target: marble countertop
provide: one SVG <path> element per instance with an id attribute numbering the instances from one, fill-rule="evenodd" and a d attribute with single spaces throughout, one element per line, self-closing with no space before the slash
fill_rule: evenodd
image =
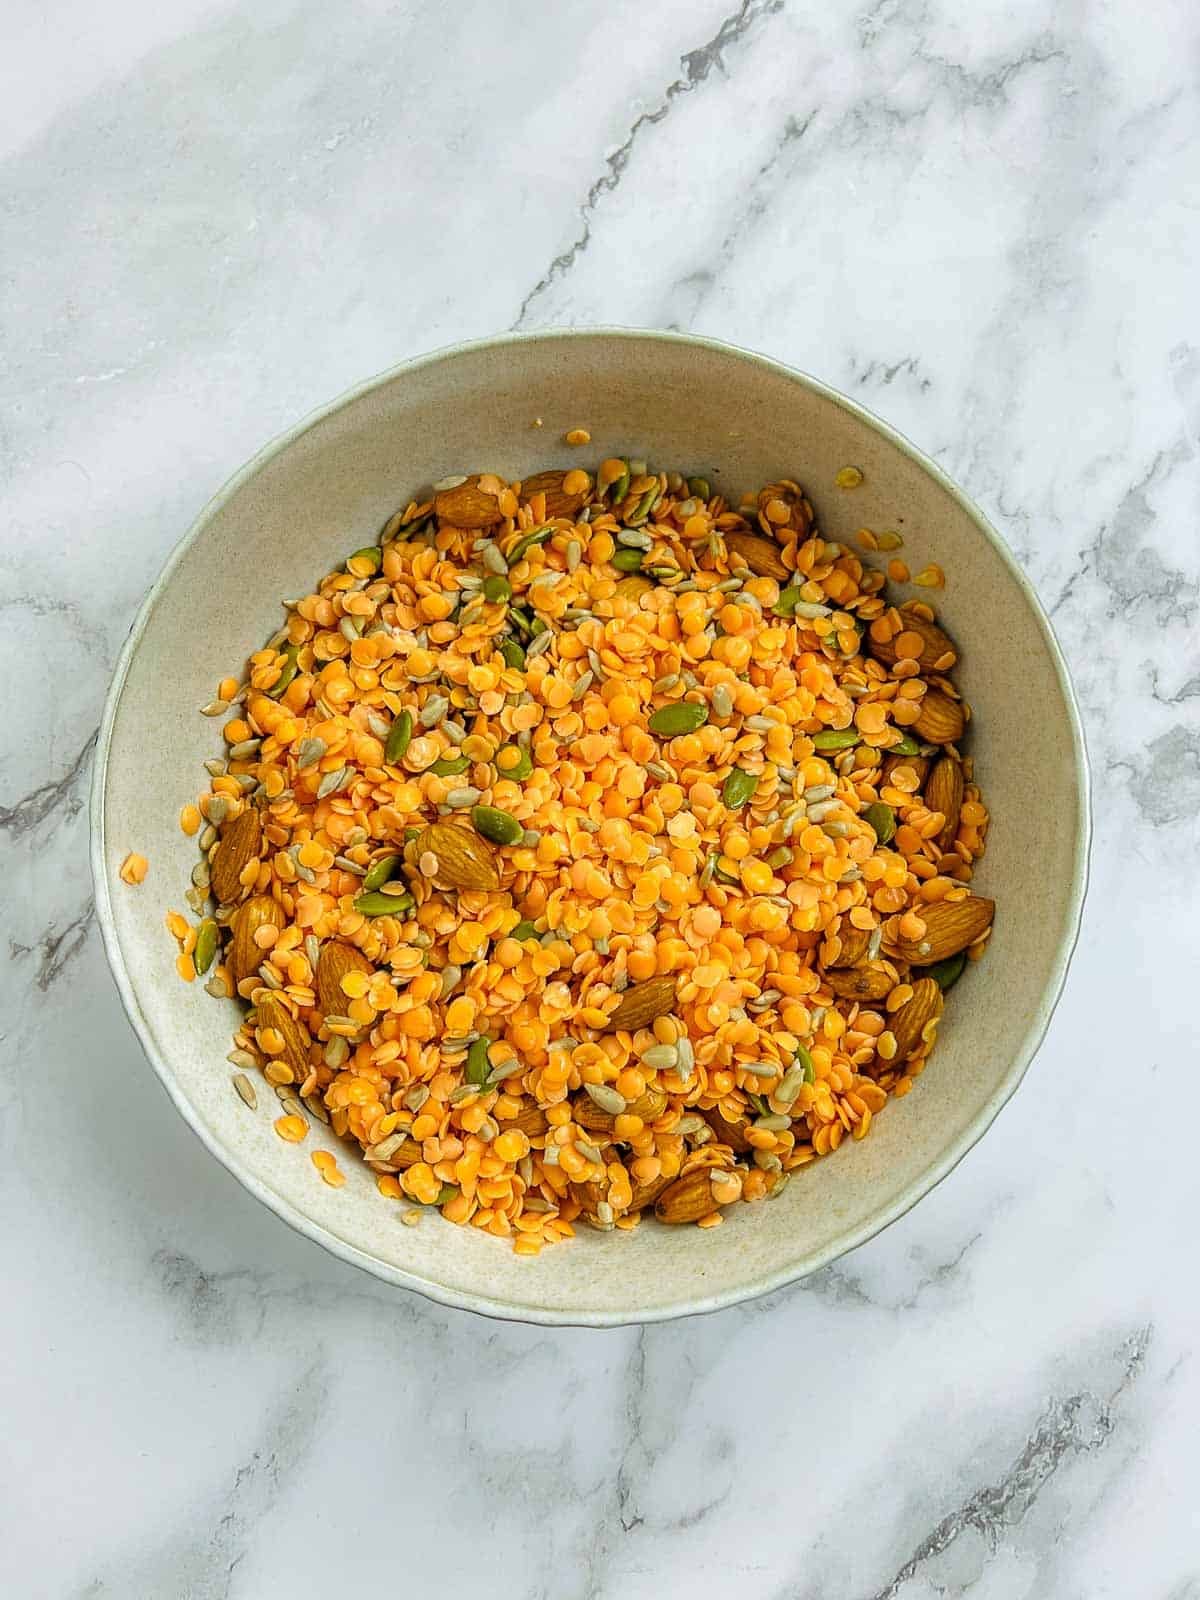
<path id="1" fill-rule="evenodd" d="M 820 7 L 789 0 L 395 3 L 13 0 L 0 99 L 0 470 L 5 510 L 0 565 L 6 736 L 0 756 L 0 843 L 6 928 L 0 951 L 0 1197 L 6 1301 L 0 1370 L 0 1516 L 6 1598 L 241 1600 L 342 1592 L 659 1600 L 665 1595 L 867 1600 L 1199 1598 L 1197 1292 L 1190 1224 L 1199 1193 L 1191 1144 L 1200 794 L 1200 374 L 1197 11 L 1184 0 L 1061 6 L 1046 0 L 892 0 Z M 94 926 L 87 860 L 85 790 L 104 689 L 133 610 L 205 498 L 264 440 L 361 377 L 419 351 L 499 329 L 608 321 L 699 330 L 766 351 L 836 384 L 925 446 L 992 514 L 1049 607 L 1075 674 L 1095 771 L 1094 875 L 1079 951 L 1051 1033 L 1023 1088 L 978 1149 L 910 1215 L 851 1257 L 765 1302 L 682 1324 L 598 1334 L 495 1324 L 387 1290 L 289 1233 L 209 1157 L 156 1088 L 118 1003 Z M 1031 773 L 1030 844 L 1046 826 Z"/>

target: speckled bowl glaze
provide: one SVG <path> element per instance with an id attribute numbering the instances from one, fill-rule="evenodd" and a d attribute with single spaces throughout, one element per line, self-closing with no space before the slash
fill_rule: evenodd
<path id="1" fill-rule="evenodd" d="M 138 614 L 116 671 L 99 739 L 92 798 L 93 864 L 99 922 L 123 1002 L 159 1078 L 184 1117 L 216 1157 L 280 1217 L 345 1260 L 443 1303 L 534 1323 L 607 1325 L 656 1320 L 723 1307 L 794 1281 L 874 1235 L 931 1189 L 980 1137 L 1017 1086 L 1041 1040 L 1066 975 L 1084 895 L 1089 828 L 1087 770 L 1080 723 L 1062 657 L 1033 591 L 984 517 L 929 459 L 877 419 L 815 379 L 716 341 L 652 332 L 597 330 L 498 338 L 429 355 L 369 381 L 268 446 L 215 497 L 177 548 Z M 429 1214 L 418 1229 L 399 1226 L 400 1207 L 379 1197 L 372 1174 L 343 1150 L 344 1188 L 326 1188 L 309 1161 L 314 1147 L 338 1143 L 319 1125 L 301 1148 L 274 1135 L 275 1096 L 262 1084 L 254 1114 L 234 1094 L 225 1057 L 238 1010 L 178 981 L 163 911 L 181 904 L 196 848 L 178 829 L 178 810 L 203 784 L 202 760 L 221 751 L 219 725 L 196 714 L 217 683 L 280 624 L 279 598 L 306 592 L 423 485 L 460 470 L 489 469 L 509 475 L 629 454 L 705 475 L 729 495 L 785 475 L 806 485 L 826 537 L 848 541 L 858 526 L 901 529 L 912 569 L 936 560 L 950 577 L 938 610 L 962 649 L 961 686 L 975 713 L 969 743 L 994 821 L 976 885 L 999 903 L 990 953 L 952 995 L 932 1062 L 910 1096 L 885 1108 L 868 1138 L 804 1169 L 775 1203 L 734 1207 L 720 1230 L 645 1226 L 626 1236 L 591 1233 L 526 1260 L 503 1243 Z M 150 876 L 140 889 L 121 884 L 117 868 L 131 848 L 150 857 Z M 837 491 L 833 477 L 848 462 L 866 474 L 857 491 Z M 1039 831 L 1030 842 L 1029 774 L 1037 773 Z M 590 429 L 591 446 L 574 452 L 562 438 L 575 425 Z"/>

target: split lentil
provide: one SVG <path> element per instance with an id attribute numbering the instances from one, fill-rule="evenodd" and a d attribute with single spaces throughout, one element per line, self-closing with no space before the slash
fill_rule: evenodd
<path id="1" fill-rule="evenodd" d="M 959 710 L 949 670 L 957 661 L 926 602 L 889 605 L 884 574 L 820 535 L 801 486 L 781 479 L 733 506 L 706 481 L 611 457 L 595 471 L 541 472 L 524 485 L 486 473 L 448 477 L 288 609 L 287 625 L 203 711 L 224 714 L 225 759 L 206 762 L 211 786 L 179 819 L 206 849 L 189 898 L 201 923 L 169 913 L 181 978 L 212 970 L 209 992 L 236 995 L 248 1006 L 230 1061 L 259 1068 L 281 1098 L 280 1137 L 303 1142 L 309 1111 L 374 1167 L 381 1197 L 439 1207 L 448 1220 L 506 1238 L 525 1256 L 572 1234 L 580 1216 L 604 1232 L 630 1228 L 652 1207 L 663 1220 L 716 1226 L 725 1207 L 778 1195 L 789 1173 L 865 1134 L 888 1098 L 907 1095 L 931 1052 L 943 996 L 991 934 L 991 903 L 968 893 L 989 823 L 968 755 L 907 730 L 936 725 L 921 703 Z M 326 1184 L 346 1181 L 332 1152 L 311 1155 Z M 140 883 L 146 861 L 131 854 L 120 875 Z M 914 580 L 931 588 L 945 581 L 932 564 Z M 253 1110 L 254 1090 L 240 1072 L 234 1087 Z"/>

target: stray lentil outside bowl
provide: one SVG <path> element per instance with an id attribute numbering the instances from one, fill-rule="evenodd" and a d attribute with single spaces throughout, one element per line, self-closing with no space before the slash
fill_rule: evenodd
<path id="1" fill-rule="evenodd" d="M 959 652 L 925 600 L 889 605 L 883 573 L 820 533 L 802 486 L 785 477 L 730 506 L 706 479 L 620 457 L 509 481 L 492 473 L 453 474 L 405 505 L 310 594 L 288 605 L 286 624 L 202 710 L 224 721 L 225 757 L 209 761 L 210 786 L 179 820 L 204 848 L 187 897 L 200 922 L 169 913 L 180 976 L 251 1007 L 229 1060 L 260 1072 L 281 1100 L 277 1135 L 300 1144 L 314 1115 L 362 1152 L 385 1199 L 438 1207 L 447 1220 L 508 1238 L 521 1256 L 572 1235 L 578 1218 L 603 1231 L 632 1229 L 651 1208 L 660 1223 L 718 1227 L 725 1207 L 778 1196 L 793 1171 L 867 1133 L 889 1096 L 905 1096 L 930 1057 L 946 992 L 987 945 L 995 906 L 969 889 L 989 821 L 961 743 L 969 714 L 952 681 Z M 312 1156 L 326 1184 L 346 1181 L 330 1151 Z M 836 486 L 857 489 L 863 473 L 845 467 Z"/>
<path id="2" fill-rule="evenodd" d="M 180 1108 L 258 1194 L 351 1260 L 454 1303 L 549 1321 L 611 1322 L 708 1308 L 774 1286 L 869 1235 L 949 1169 L 1015 1086 L 1053 1005 L 1077 925 L 1087 834 L 1085 772 L 1069 685 L 1036 607 L 980 518 L 909 446 L 813 382 L 711 342 L 616 332 L 536 336 L 431 357 L 371 386 L 267 452 L 217 502 L 183 548 L 236 507 L 243 541 L 274 540 L 286 594 L 304 587 L 283 523 L 365 474 L 372 502 L 416 472 L 381 462 L 404 380 L 436 378 L 456 404 L 473 363 L 515 361 L 522 414 L 501 432 L 536 429 L 551 396 L 556 432 L 502 452 L 478 406 L 455 429 L 457 462 L 508 469 L 441 476 L 390 514 L 368 545 L 359 505 L 337 519 L 358 547 L 286 613 L 286 624 L 203 708 L 225 735 L 205 792 L 176 815 L 201 848 L 186 897 L 194 919 L 170 912 L 180 975 L 243 1007 L 227 1079 L 207 1053 Z M 930 1058 L 946 992 L 989 941 L 994 903 L 970 882 L 989 827 L 971 753 L 1011 726 L 1008 698 L 987 697 L 997 658 L 996 618 L 974 604 L 944 620 L 960 571 L 1027 651 L 1026 679 L 1060 721 L 1062 838 L 1047 842 L 1044 931 L 1024 894 L 1021 950 L 1003 943 L 953 997 L 949 1067 L 934 1057 L 934 1129 L 908 1115 L 901 1144 L 879 1133 L 821 1186 L 813 1175 L 847 1135 L 861 1141 L 888 1099 L 902 1100 Z M 145 933 L 147 913 L 109 904 L 108 871 L 135 903 L 162 847 L 158 820 L 115 841 L 128 755 L 111 771 L 149 605 L 130 642 L 106 716 L 95 794 L 100 915 L 123 994 L 161 1072 L 159 995 L 133 994 L 109 922 Z M 785 473 L 742 496 L 765 454 L 761 436 L 696 449 L 669 418 L 663 468 L 635 457 L 655 442 L 642 397 L 647 367 L 700 369 L 698 434 L 714 433 L 715 370 L 754 406 L 806 413 L 800 444 L 769 449 Z M 660 1284 L 636 1240 L 597 1239 L 584 1267 L 522 1288 L 473 1249 L 443 1253 L 454 1234 L 535 1256 L 584 1220 L 602 1234 L 640 1232 L 661 1263 Z M 644 1214 L 709 1230 L 806 1170 L 781 1201 L 753 1212 L 766 1245 L 681 1252 L 668 1243 L 696 1229 L 637 1225 Z M 363 1156 L 378 1215 L 413 1224 L 429 1206 L 463 1227 L 379 1245 L 349 1153 Z M 330 1204 L 307 1198 L 262 1145 L 259 1127 L 311 1175 L 307 1183 L 352 1204 L 346 1234 Z M 963 1055 L 973 1037 L 994 1053 L 996 1004 L 1016 1029 L 1012 1058 L 990 1073 Z M 811 1233 L 818 1203 L 826 1242 L 780 1267 L 780 1217 Z M 986 716 L 975 727 L 959 690 L 961 644 L 968 674 L 981 658 Z M 204 658 L 229 666 L 247 633 L 221 616 Z M 988 855 L 983 883 L 1007 906 L 1018 857 Z M 416 443 L 438 429 L 436 383 Z M 332 434 L 353 420 L 345 474 Z M 208 1095 L 219 1081 L 248 1132 Z"/>

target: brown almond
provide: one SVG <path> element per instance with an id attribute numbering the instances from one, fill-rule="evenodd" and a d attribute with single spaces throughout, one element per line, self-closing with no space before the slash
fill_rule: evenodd
<path id="1" fill-rule="evenodd" d="M 624 1030 L 631 1032 L 646 1026 L 657 1018 L 670 1012 L 675 1002 L 676 977 L 670 973 L 638 983 L 625 990 L 618 1005 L 609 1018 L 607 1031 Z"/>
<path id="2" fill-rule="evenodd" d="M 615 1120 L 614 1115 L 604 1111 L 584 1093 L 573 1105 L 573 1120 L 590 1131 L 612 1133 Z M 627 1105 L 626 1114 L 638 1116 L 645 1122 L 652 1122 L 662 1115 L 668 1103 L 668 1094 L 654 1086 L 648 1086 L 641 1095 Z"/>
<path id="3" fill-rule="evenodd" d="M 501 1131 L 512 1129 L 522 1132 L 531 1138 L 544 1134 L 548 1127 L 548 1121 L 544 1110 L 535 1104 L 531 1104 L 522 1108 L 516 1117 L 505 1121 Z"/>
<path id="4" fill-rule="evenodd" d="M 840 948 L 836 959 L 828 964 L 833 968 L 847 968 L 856 967 L 865 959 L 871 936 L 869 931 L 860 929 L 844 920 L 838 934 Z"/>
<path id="5" fill-rule="evenodd" d="M 922 648 L 918 658 L 920 667 L 926 671 L 934 670 L 945 671 L 957 661 L 957 648 L 951 638 L 938 625 L 903 609 L 899 614 L 903 625 L 901 631 L 916 633 L 922 638 Z M 879 641 L 872 638 L 868 629 L 866 636 L 867 649 L 875 659 L 888 666 L 894 665 L 898 657 L 893 640 Z M 948 653 L 952 659 L 948 662 L 944 659 Z"/>
<path id="6" fill-rule="evenodd" d="M 941 830 L 935 837 L 935 842 L 942 851 L 949 849 L 956 836 L 963 797 L 964 783 L 961 763 L 948 756 L 943 756 L 935 762 L 925 785 L 924 798 L 929 809 L 943 814 L 946 820 Z"/>
<path id="7" fill-rule="evenodd" d="M 911 730 L 925 742 L 937 744 L 955 743 L 961 738 L 965 725 L 965 719 L 961 704 L 942 691 L 930 687 L 921 701 L 921 713 Z"/>
<path id="8" fill-rule="evenodd" d="M 357 948 L 341 940 L 329 940 L 322 947 L 319 956 L 316 977 L 318 1001 L 323 1014 L 344 1015 L 349 998 L 341 986 L 341 980 L 348 972 L 355 971 L 370 974 L 374 969 L 369 959 Z"/>
<path id="9" fill-rule="evenodd" d="M 859 1001 L 872 1001 L 884 998 L 894 986 L 896 980 L 876 966 L 864 966 L 851 969 L 838 969 L 826 970 L 823 974 L 825 984 L 840 998 Z"/>
<path id="10" fill-rule="evenodd" d="M 392 1134 L 376 1144 L 365 1148 L 364 1157 L 368 1162 L 385 1164 L 398 1169 L 406 1169 L 423 1159 L 422 1145 L 405 1132 L 401 1131 Z"/>
<path id="11" fill-rule="evenodd" d="M 920 1051 L 923 1046 L 932 1042 L 932 1033 L 943 1010 L 943 996 L 939 985 L 932 978 L 921 978 L 914 984 L 912 997 L 889 1018 L 889 1027 L 897 1042 L 896 1062 L 904 1061 Z"/>
<path id="12" fill-rule="evenodd" d="M 256 895 L 247 900 L 238 910 L 232 920 L 232 938 L 229 949 L 228 964 L 236 985 L 254 973 L 266 958 L 267 953 L 254 942 L 254 933 L 261 927 L 270 926 L 282 931 L 286 921 L 282 907 L 269 895 Z"/>
<path id="13" fill-rule="evenodd" d="M 720 1208 L 713 1193 L 710 1167 L 696 1167 L 663 1189 L 655 1203 L 655 1214 L 660 1221 L 669 1225 L 676 1225 L 695 1222 Z"/>
<path id="14" fill-rule="evenodd" d="M 958 902 L 939 901 L 920 908 L 917 913 L 925 924 L 925 932 L 919 940 L 898 939 L 893 948 L 900 959 L 918 965 L 932 965 L 949 957 L 968 947 L 983 935 L 992 923 L 995 907 L 994 901 L 985 897 L 970 896 Z"/>
<path id="15" fill-rule="evenodd" d="M 785 584 L 793 575 L 783 562 L 778 545 L 764 536 L 738 531 L 726 534 L 725 541 L 731 557 L 731 567 L 736 568 L 743 563 L 756 575 L 764 576 Z"/>
<path id="16" fill-rule="evenodd" d="M 715 1106 L 706 1110 L 701 1110 L 700 1114 L 711 1128 L 719 1142 L 730 1147 L 737 1154 L 745 1153 L 753 1148 L 748 1137 L 748 1124 L 744 1122 L 735 1123 L 726 1119 Z"/>
<path id="17" fill-rule="evenodd" d="M 918 788 L 924 783 L 930 764 L 929 758 L 917 755 L 907 755 L 887 754 L 881 766 L 881 786 L 889 784 L 893 781 L 893 775 L 899 767 L 904 766 L 912 769 L 916 777 Z"/>
<path id="18" fill-rule="evenodd" d="M 582 492 L 566 493 L 562 487 L 566 474 L 562 471 L 542 471 L 522 481 L 521 498 L 527 502 L 537 493 L 544 493 L 547 518 L 573 518 L 586 502 L 591 486 L 590 480 L 587 488 Z"/>
<path id="19" fill-rule="evenodd" d="M 210 864 L 212 891 L 219 904 L 228 904 L 237 900 L 243 892 L 241 874 L 248 863 L 258 857 L 261 848 L 262 828 L 258 809 L 248 804 L 237 816 L 225 825 Z"/>
<path id="20" fill-rule="evenodd" d="M 476 832 L 448 820 L 440 820 L 427 826 L 416 841 L 417 859 L 429 852 L 437 859 L 437 869 L 433 877 L 443 886 L 459 890 L 493 892 L 499 888 L 500 877 L 496 852 L 490 843 Z"/>
<path id="21" fill-rule="evenodd" d="M 814 521 L 812 506 L 797 486 L 786 482 L 776 482 L 764 486 L 758 491 L 757 500 L 760 516 L 766 516 L 766 507 L 773 501 L 780 501 L 789 508 L 788 523 L 780 524 L 772 522 L 771 525 L 777 536 L 785 530 L 802 540 L 808 537 L 812 530 Z"/>
<path id="22" fill-rule="evenodd" d="M 283 1037 L 284 1047 L 280 1057 L 292 1070 L 297 1081 L 302 1081 L 308 1076 L 310 1035 L 275 992 L 267 991 L 262 993 L 256 1003 L 258 1029 L 270 1028 L 276 1030 Z"/>
<path id="23" fill-rule="evenodd" d="M 465 529 L 478 529 L 491 526 L 503 520 L 498 498 L 478 488 L 478 475 L 472 475 L 462 484 L 452 489 L 438 492 L 435 497 L 434 506 L 437 517 L 443 522 Z"/>
<path id="24" fill-rule="evenodd" d="M 628 1209 L 630 1213 L 640 1211 L 657 1199 L 673 1181 L 671 1177 L 662 1176 L 643 1184 L 635 1182 L 632 1187 L 632 1197 Z"/>

